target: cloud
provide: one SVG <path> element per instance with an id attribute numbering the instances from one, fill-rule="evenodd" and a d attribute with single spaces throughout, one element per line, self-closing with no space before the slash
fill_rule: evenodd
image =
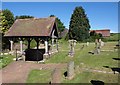
<path id="1" fill-rule="evenodd" d="M 119 31 L 115 31 L 111 30 L 110 33 L 120 33 L 120 31 L 118 32 Z"/>

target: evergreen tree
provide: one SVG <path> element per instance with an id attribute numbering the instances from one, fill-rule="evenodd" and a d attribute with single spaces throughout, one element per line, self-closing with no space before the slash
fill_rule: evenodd
<path id="1" fill-rule="evenodd" d="M 69 28 L 69 39 L 75 39 L 79 41 L 82 41 L 89 38 L 89 34 L 90 26 L 89 21 L 86 14 L 85 13 L 84 9 L 81 7 L 76 7 L 71 17 Z"/>

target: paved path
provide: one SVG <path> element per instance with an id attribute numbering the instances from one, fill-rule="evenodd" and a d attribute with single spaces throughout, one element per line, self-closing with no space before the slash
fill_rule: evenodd
<path id="1" fill-rule="evenodd" d="M 10 64 L 1 70 L 0 69 L 0 74 L 2 70 L 2 82 L 5 83 L 25 83 L 28 75 L 31 70 L 36 69 L 42 69 L 40 68 L 45 69 L 61 69 L 66 67 L 68 65 L 66 64 L 40 64 L 29 62 L 20 61 L 16 61 L 11 63 Z M 0 75 L 1 77 L 1 73 Z"/>

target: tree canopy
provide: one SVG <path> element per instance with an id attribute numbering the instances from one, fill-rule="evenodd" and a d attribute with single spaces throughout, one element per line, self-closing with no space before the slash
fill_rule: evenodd
<path id="1" fill-rule="evenodd" d="M 31 18 L 35 18 L 33 16 L 27 15 L 20 15 L 22 16 L 17 16 L 16 15 L 15 20 L 18 19 L 22 19 Z"/>
<path id="2" fill-rule="evenodd" d="M 102 39 L 103 37 L 101 33 L 96 33 L 95 31 L 91 31 L 90 34 L 90 40 L 93 41 L 96 39 Z"/>
<path id="3" fill-rule="evenodd" d="M 12 25 L 14 22 L 14 16 L 12 12 L 10 10 L 6 9 L 4 10 L 2 10 L 1 17 L 1 21 L 2 25 L 1 30 L 3 33 L 7 31 Z"/>
<path id="4" fill-rule="evenodd" d="M 2 10 L 0 14 L 1 15 L 0 18 L 0 27 L 2 34 L 2 49 L 9 48 L 9 43 L 8 39 L 3 37 L 5 32 L 8 31 L 8 30 L 12 25 L 14 22 L 14 16 L 12 12 L 10 10 L 6 9 L 4 10 Z"/>
<path id="5" fill-rule="evenodd" d="M 89 38 L 89 34 L 90 26 L 89 21 L 86 14 L 85 15 L 85 10 L 80 6 L 81 7 L 76 7 L 71 17 L 69 28 L 69 39 L 75 39 L 79 41 L 83 41 Z"/>

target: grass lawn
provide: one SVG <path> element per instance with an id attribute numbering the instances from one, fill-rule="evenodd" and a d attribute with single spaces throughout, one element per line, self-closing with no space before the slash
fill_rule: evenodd
<path id="1" fill-rule="evenodd" d="M 76 66 L 79 65 L 80 67 L 82 62 L 84 64 L 81 66 L 94 68 L 98 68 L 100 69 L 102 67 L 107 65 L 108 66 L 115 67 L 113 66 L 117 67 L 118 65 L 118 61 L 113 60 L 112 58 L 117 58 L 118 56 L 118 51 L 115 51 L 114 53 L 114 46 L 118 43 L 116 42 L 107 42 L 106 44 L 105 42 L 105 46 L 101 49 L 104 50 L 113 50 L 113 52 L 110 51 L 102 52 L 101 53 L 97 55 L 98 54 L 94 55 L 90 54 L 87 52 L 94 50 L 95 48 L 95 47 L 94 43 L 89 43 L 91 44 L 87 47 L 86 45 L 82 50 L 79 48 L 83 47 L 81 46 L 86 44 L 84 43 L 77 43 L 76 47 L 75 48 L 75 56 L 72 58 L 68 56 L 69 48 L 68 43 L 67 43 L 60 45 L 60 48 L 59 53 L 57 53 L 51 57 L 51 58 L 46 61 L 46 63 L 67 63 L 72 60 L 73 61 L 74 61 Z"/>
<path id="2" fill-rule="evenodd" d="M 10 55 L 4 55 L 0 56 L 0 69 L 3 68 L 13 61 L 13 58 L 16 56 Z"/>
<path id="3" fill-rule="evenodd" d="M 87 48 L 86 43 L 77 43 L 76 47 L 75 48 L 75 56 L 72 58 L 68 56 L 69 48 L 69 46 L 67 42 L 61 44 L 60 45 L 59 49 L 60 47 L 59 53 L 57 53 L 54 55 L 44 63 L 68 63 L 70 61 L 74 61 L 75 65 L 75 68 L 79 66 L 79 68 L 86 68 L 96 70 L 106 71 L 110 72 L 112 70 L 108 68 L 104 68 L 103 66 L 116 67 L 118 67 L 118 63 L 119 61 L 111 59 L 114 58 L 118 58 L 118 51 L 114 51 L 114 46 L 118 43 L 116 42 L 106 42 L 104 48 L 103 46 L 102 50 L 108 50 L 107 51 L 103 52 L 100 52 L 102 53 L 94 55 L 87 53 L 90 51 L 94 50 L 95 48 L 95 47 L 94 43 L 90 43 L 90 44 Z M 90 80 L 101 80 L 105 82 L 106 83 L 117 83 L 118 81 L 118 74 L 113 74 L 101 73 L 95 72 L 83 71 L 77 72 L 78 71 L 74 72 L 77 74 L 73 80 L 68 80 L 64 78 L 62 82 L 69 83 L 90 83 Z M 86 46 L 82 49 L 79 49 L 84 45 Z M 108 51 L 109 50 L 111 50 L 113 51 Z"/>
<path id="4" fill-rule="evenodd" d="M 27 83 L 49 83 L 51 80 L 51 75 L 52 71 L 50 70 L 32 70 L 29 74 L 28 76 Z"/>
<path id="5" fill-rule="evenodd" d="M 74 61 L 75 65 L 75 75 L 74 79 L 70 80 L 66 79 L 63 74 L 64 74 L 65 71 L 67 71 L 67 67 L 66 69 L 62 69 L 62 82 L 60 83 L 90 83 L 91 80 L 98 80 L 102 81 L 106 83 L 117 83 L 118 81 L 118 74 L 108 73 L 110 74 L 106 73 L 92 72 L 88 70 L 83 70 L 83 68 L 91 69 L 96 70 L 104 71 L 109 72 L 111 72 L 111 69 L 103 67 L 104 66 L 114 67 L 118 67 L 118 64 L 120 61 L 114 60 L 111 58 L 118 58 L 118 51 L 114 51 L 114 46 L 118 43 L 116 42 L 106 42 L 104 47 L 102 47 L 102 50 L 108 50 L 103 52 L 102 52 L 99 54 L 94 55 L 87 52 L 92 51 L 95 49 L 95 44 L 91 42 L 89 46 L 86 46 L 86 43 L 77 43 L 75 47 L 75 53 L 74 57 L 69 57 L 68 54 L 69 50 L 69 46 L 68 42 L 64 41 L 63 41 L 59 43 L 59 52 L 55 54 L 50 58 L 45 61 L 45 63 L 68 63 L 70 61 Z M 28 83 L 47 83 L 51 81 L 51 75 L 52 71 L 50 70 L 33 70 L 29 73 L 28 78 L 26 81 Z M 0 58 L 0 63 L 1 61 L 0 66 L 1 68 L 6 66 L 11 62 L 13 61 L 14 56 L 10 55 L 5 55 L 1 57 Z M 83 47 L 85 48 L 81 49 L 83 45 L 85 46 Z M 111 51 L 108 51 L 109 50 Z M 77 68 L 78 67 L 80 68 Z"/>
<path id="6" fill-rule="evenodd" d="M 118 74 L 107 74 L 103 73 L 105 74 L 101 73 L 94 73 L 96 72 L 92 73 L 94 72 L 82 71 L 84 72 L 80 72 L 80 73 L 75 75 L 75 76 L 76 77 L 71 80 L 65 79 L 63 76 L 62 81 L 64 83 L 90 83 L 91 80 L 96 80 L 103 81 L 105 83 L 117 83 L 118 81 Z"/>

